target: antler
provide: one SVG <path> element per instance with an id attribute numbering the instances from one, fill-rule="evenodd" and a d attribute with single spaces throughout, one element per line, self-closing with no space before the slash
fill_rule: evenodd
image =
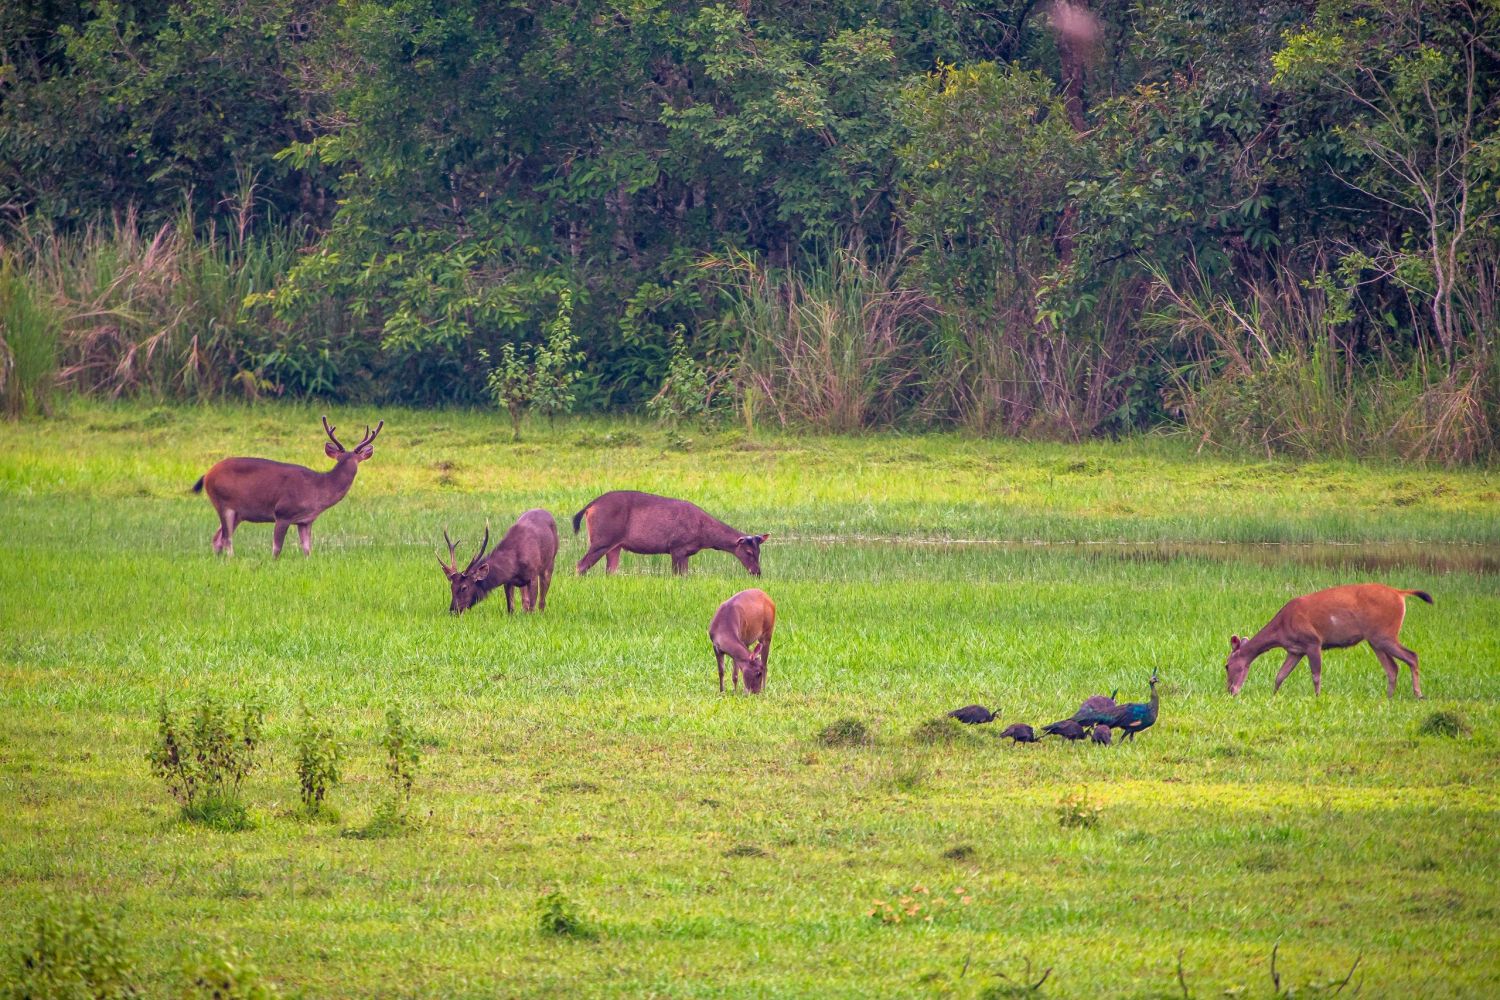
<path id="1" fill-rule="evenodd" d="M 326 415 L 322 416 L 322 424 L 327 435 L 336 447 L 341 451 L 346 451 L 343 445 L 339 442 L 334 433 L 336 428 L 329 425 Z"/>
<path id="2" fill-rule="evenodd" d="M 367 425 L 364 437 L 354 450 L 358 451 L 372 444 L 374 440 L 378 435 L 383 427 L 383 420 L 380 420 L 372 433 Z"/>
<path id="3" fill-rule="evenodd" d="M 443 535 L 449 551 L 449 561 L 446 563 L 443 562 L 441 555 L 436 556 L 445 572 L 452 574 L 457 573 L 456 564 L 456 543 L 449 539 L 448 533 L 445 528 Z"/>
<path id="4" fill-rule="evenodd" d="M 490 534 L 490 527 L 487 519 L 486 522 L 484 536 L 478 551 L 466 568 L 465 572 L 477 565 L 484 557 Z"/>

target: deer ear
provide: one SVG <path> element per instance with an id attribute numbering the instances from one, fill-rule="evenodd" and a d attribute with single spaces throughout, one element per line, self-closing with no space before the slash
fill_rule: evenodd
<path id="1" fill-rule="evenodd" d="M 1231 650 L 1237 650 L 1244 641 L 1237 634 L 1231 636 L 1230 640 Z"/>
<path id="2" fill-rule="evenodd" d="M 331 441 L 324 443 L 325 453 L 331 458 L 337 458 L 342 452 L 340 448 Z"/>
<path id="3" fill-rule="evenodd" d="M 770 536 L 768 532 L 767 534 L 762 534 L 757 537 L 757 542 L 762 543 L 769 539 Z"/>
<path id="4" fill-rule="evenodd" d="M 490 565 L 488 562 L 482 562 L 472 571 L 471 578 L 477 581 L 486 579 L 489 573 Z"/>
<path id="5" fill-rule="evenodd" d="M 355 450 L 355 455 L 360 461 L 367 460 L 373 456 L 373 445 L 366 445 Z"/>

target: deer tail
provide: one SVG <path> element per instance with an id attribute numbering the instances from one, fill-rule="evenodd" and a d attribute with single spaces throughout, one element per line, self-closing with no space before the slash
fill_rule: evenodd
<path id="1" fill-rule="evenodd" d="M 572 523 L 573 531 L 576 536 L 579 532 L 581 523 L 586 512 L 592 504 L 589 504 L 575 514 L 572 519 Z"/>
<path id="2" fill-rule="evenodd" d="M 1405 590 L 1401 593 L 1416 597 L 1430 605 L 1434 604 L 1433 598 L 1426 592 L 1421 590 Z"/>
<path id="3" fill-rule="evenodd" d="M 192 485 L 191 492 L 194 493 L 201 493 L 204 487 L 205 477 L 200 476 L 196 482 Z"/>

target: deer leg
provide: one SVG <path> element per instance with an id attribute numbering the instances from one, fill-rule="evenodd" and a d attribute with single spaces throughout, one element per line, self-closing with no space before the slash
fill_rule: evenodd
<path id="1" fill-rule="evenodd" d="M 718 667 L 719 685 L 720 692 L 723 693 L 724 689 L 724 653 L 715 647 L 715 653 Z"/>
<path id="2" fill-rule="evenodd" d="M 513 587 L 509 584 L 505 584 L 504 590 L 508 614 L 514 614 Z"/>
<path id="3" fill-rule="evenodd" d="M 298 534 L 300 546 L 305 556 L 310 556 L 311 548 L 311 523 L 306 524 L 298 524 Z"/>
<path id="4" fill-rule="evenodd" d="M 522 589 L 523 610 L 533 613 L 536 609 L 539 585 L 538 581 L 534 576 Z"/>
<path id="5" fill-rule="evenodd" d="M 212 544 L 213 550 L 216 555 L 222 553 L 227 546 L 228 528 L 228 522 L 225 512 L 220 511 L 216 511 L 219 516 L 219 527 L 214 534 Z"/>
<path id="6" fill-rule="evenodd" d="M 678 575 L 685 575 L 688 571 L 688 562 L 690 553 L 673 552 L 671 555 L 673 572 Z"/>
<path id="7" fill-rule="evenodd" d="M 1287 677 L 1302 658 L 1301 653 L 1288 650 L 1283 664 L 1275 677 L 1273 693 L 1278 692 Z"/>
<path id="8" fill-rule="evenodd" d="M 221 532 L 223 536 L 221 549 L 227 556 L 233 556 L 233 548 L 232 537 L 237 524 L 234 510 L 227 508 L 221 512 Z"/>
<path id="9" fill-rule="evenodd" d="M 273 558 L 279 558 L 287 531 L 290 526 L 290 522 L 278 519 L 276 520 L 273 535 Z"/>
<path id="10" fill-rule="evenodd" d="M 607 549 L 603 547 L 591 547 L 582 559 L 577 563 L 577 573 L 581 575 L 585 574 L 598 560 L 606 555 Z"/>
<path id="11" fill-rule="evenodd" d="M 1416 653 L 1403 645 L 1397 640 L 1393 638 L 1383 642 L 1382 646 L 1389 655 L 1404 662 L 1410 667 L 1414 696 L 1419 699 L 1424 697 L 1420 689 L 1420 679 L 1418 657 Z M 1394 690 L 1395 679 L 1391 683 L 1391 694 Z M 1399 666 L 1395 670 L 1399 676 Z"/>
<path id="12" fill-rule="evenodd" d="M 1386 675 L 1387 681 L 1387 697 L 1392 699 L 1399 677 L 1399 668 L 1390 654 L 1380 647 L 1372 644 L 1372 648 Z"/>
<path id="13" fill-rule="evenodd" d="M 608 551 L 605 556 L 606 564 L 606 573 L 611 575 L 618 571 L 621 559 L 622 547 L 616 546 Z"/>
<path id="14" fill-rule="evenodd" d="M 541 573 L 539 592 L 538 610 L 544 611 L 546 604 L 546 596 L 550 586 L 552 572 L 549 568 Z"/>
<path id="15" fill-rule="evenodd" d="M 1322 667 L 1321 648 L 1314 646 L 1306 654 L 1314 688 L 1315 695 L 1321 695 L 1321 673 Z"/>

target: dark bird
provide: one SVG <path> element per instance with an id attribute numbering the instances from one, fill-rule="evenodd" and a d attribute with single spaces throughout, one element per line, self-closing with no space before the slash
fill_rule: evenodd
<path id="1" fill-rule="evenodd" d="M 1072 718 L 1084 726 L 1103 725 L 1123 731 L 1126 737 L 1133 739 L 1137 733 L 1152 726 L 1158 718 L 1159 699 L 1156 687 L 1159 680 L 1154 669 L 1150 679 L 1151 695 L 1149 703 L 1126 703 L 1110 708 L 1087 712 L 1082 710 Z"/>
<path id="2" fill-rule="evenodd" d="M 948 712 L 948 716 L 956 719 L 965 724 L 971 725 L 988 723 L 994 721 L 995 715 L 982 705 L 973 704 Z"/>
<path id="3" fill-rule="evenodd" d="M 1092 730 L 1091 737 L 1093 742 L 1104 745 L 1111 745 L 1111 730 L 1109 726 L 1102 724 L 1097 724 Z"/>
<path id="4" fill-rule="evenodd" d="M 1081 740 L 1087 736 L 1087 729 L 1078 722 L 1072 719 L 1065 719 L 1043 727 L 1043 735 L 1057 735 L 1069 740 Z"/>
<path id="5" fill-rule="evenodd" d="M 1028 743 L 1037 742 L 1038 738 L 1030 724 L 1018 723 L 1009 726 L 999 734 L 999 738 L 1011 738 L 1017 743 Z"/>
<path id="6" fill-rule="evenodd" d="M 1110 696 L 1096 695 L 1088 697 L 1082 702 L 1078 711 L 1072 716 L 1073 720 L 1086 724 L 1084 717 L 1117 707 L 1116 698 L 1120 689 L 1116 688 Z"/>

